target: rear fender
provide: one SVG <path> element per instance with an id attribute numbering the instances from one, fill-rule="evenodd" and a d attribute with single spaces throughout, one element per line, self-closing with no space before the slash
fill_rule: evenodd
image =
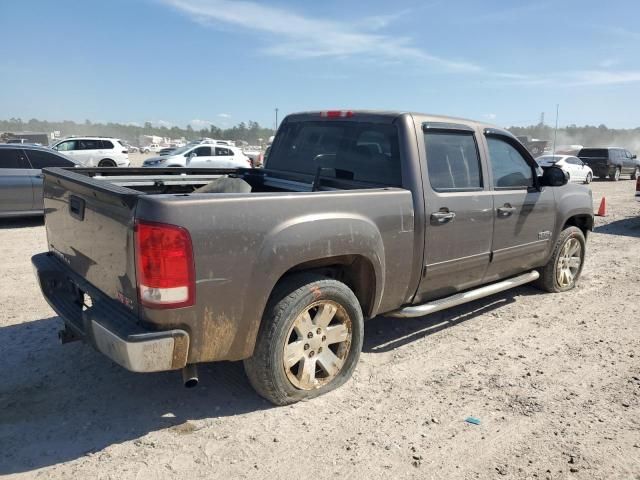
<path id="1" fill-rule="evenodd" d="M 244 313 L 245 325 L 250 325 L 245 338 L 244 353 L 248 357 L 253 350 L 264 309 L 273 289 L 285 273 L 302 264 L 325 258 L 348 255 L 357 255 L 366 258 L 373 267 L 375 275 L 375 291 L 372 311 L 377 311 L 384 289 L 384 247 L 381 235 L 376 225 L 365 217 L 348 214 L 339 214 L 333 213 L 305 215 L 291 219 L 275 228 L 266 236 L 258 255 L 250 282 L 244 294 L 244 298 L 253 298 L 253 301 L 246 303 Z"/>

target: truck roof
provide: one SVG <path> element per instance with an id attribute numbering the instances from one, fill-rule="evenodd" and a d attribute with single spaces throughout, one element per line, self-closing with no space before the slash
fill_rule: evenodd
<path id="1" fill-rule="evenodd" d="M 423 121 L 430 122 L 461 123 L 480 128 L 490 128 L 507 132 L 507 130 L 494 125 L 474 120 L 458 117 L 399 110 L 365 110 L 337 109 L 335 110 L 323 110 L 298 112 L 287 115 L 287 119 L 298 120 L 308 119 L 311 117 L 316 117 L 320 118 L 328 112 L 340 112 L 346 114 L 348 113 L 350 118 L 358 117 L 376 121 L 386 121 L 390 123 L 400 116 L 407 115 L 418 117 Z"/>

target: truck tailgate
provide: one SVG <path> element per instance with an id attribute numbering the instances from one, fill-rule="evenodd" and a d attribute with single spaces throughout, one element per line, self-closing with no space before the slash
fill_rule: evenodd
<path id="1" fill-rule="evenodd" d="M 77 274 L 108 296 L 119 301 L 137 312 L 137 302 L 134 249 L 134 227 L 135 209 L 139 192 L 105 182 L 98 181 L 70 170 L 55 168 L 45 170 L 44 185 L 45 223 L 49 250 L 61 259 Z"/>

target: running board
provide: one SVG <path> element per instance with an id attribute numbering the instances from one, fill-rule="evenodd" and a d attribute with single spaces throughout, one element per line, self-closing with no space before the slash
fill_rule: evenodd
<path id="1" fill-rule="evenodd" d="M 385 316 L 401 318 L 410 318 L 419 317 L 466 303 L 504 291 L 536 280 L 540 277 L 539 272 L 535 270 L 500 282 L 487 285 L 479 288 L 440 299 L 420 305 L 410 306 L 385 314 Z"/>

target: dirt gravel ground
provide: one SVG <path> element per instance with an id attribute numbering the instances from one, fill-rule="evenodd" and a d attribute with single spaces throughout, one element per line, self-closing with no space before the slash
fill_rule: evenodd
<path id="1" fill-rule="evenodd" d="M 46 249 L 44 229 L 40 220 L 0 221 L 0 243 L 3 252 L 0 292 L 0 474 L 14 478 L 91 478 L 108 479 L 219 478 L 320 479 L 324 478 L 563 479 L 640 479 L 640 260 L 640 204 L 633 200 L 634 181 L 592 183 L 595 205 L 606 194 L 609 217 L 597 219 L 595 233 L 589 238 L 586 266 L 578 288 L 565 294 L 547 295 L 527 286 L 421 319 L 408 320 L 377 318 L 366 324 L 365 348 L 353 380 L 327 396 L 288 407 L 274 408 L 251 391 L 239 362 L 204 365 L 200 370 L 200 386 L 190 391 L 182 387 L 179 373 L 131 374 L 81 343 L 60 346 L 55 335 L 61 323 L 40 295 L 30 264 L 30 255 Z M 480 426 L 463 422 L 470 414 L 480 419 Z"/>

